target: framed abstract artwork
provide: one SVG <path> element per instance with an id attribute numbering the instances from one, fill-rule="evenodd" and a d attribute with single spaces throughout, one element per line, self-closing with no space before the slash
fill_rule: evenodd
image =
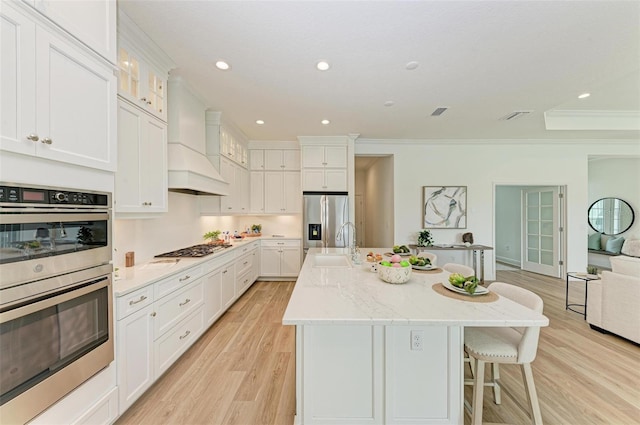
<path id="1" fill-rule="evenodd" d="M 423 225 L 424 228 L 437 228 L 464 229 L 468 226 L 466 220 L 467 202 L 466 198 L 467 192 L 467 186 L 423 186 L 423 201 L 422 205 Z"/>

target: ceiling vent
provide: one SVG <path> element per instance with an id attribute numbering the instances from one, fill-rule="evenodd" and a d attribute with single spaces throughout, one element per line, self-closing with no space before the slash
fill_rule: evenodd
<path id="1" fill-rule="evenodd" d="M 530 111 L 523 110 L 525 111 L 515 111 L 504 116 L 498 119 L 501 120 L 512 120 L 520 118 L 529 114 L 533 112 L 534 111 L 528 110 Z"/>
<path id="2" fill-rule="evenodd" d="M 443 114 L 448 108 L 449 107 L 437 107 L 431 114 L 431 116 L 439 116 Z"/>

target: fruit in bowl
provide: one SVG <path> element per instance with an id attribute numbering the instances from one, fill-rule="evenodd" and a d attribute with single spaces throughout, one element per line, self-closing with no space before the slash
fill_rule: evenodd
<path id="1" fill-rule="evenodd" d="M 388 283 L 397 284 L 405 283 L 410 279 L 411 273 L 411 267 L 409 262 L 402 260 L 399 255 L 393 255 L 389 261 L 384 261 L 380 262 L 380 267 L 378 267 L 378 277 L 382 280 Z"/>
<path id="2" fill-rule="evenodd" d="M 409 259 L 409 264 L 421 267 L 429 265 L 431 265 L 431 263 L 430 259 L 423 257 L 411 256 Z"/>
<path id="3" fill-rule="evenodd" d="M 410 253 L 410 249 L 405 245 L 399 245 L 401 246 L 395 245 L 392 249 L 394 254 L 406 254 Z"/>
<path id="4" fill-rule="evenodd" d="M 459 273 L 452 273 L 449 277 L 449 283 L 452 285 L 465 290 L 468 294 L 472 295 L 474 294 L 478 285 L 479 281 L 475 276 L 470 276 L 466 277 Z"/>

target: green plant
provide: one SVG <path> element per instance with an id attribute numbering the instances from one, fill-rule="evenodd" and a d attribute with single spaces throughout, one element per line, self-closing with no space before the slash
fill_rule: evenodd
<path id="1" fill-rule="evenodd" d="M 423 247 L 431 246 L 433 245 L 433 241 L 432 236 L 430 230 L 426 229 L 422 229 L 418 234 L 418 236 L 417 245 Z"/>
<path id="2" fill-rule="evenodd" d="M 260 233 L 262 228 L 261 224 L 254 224 L 251 226 L 251 230 L 255 233 Z"/>
<path id="3" fill-rule="evenodd" d="M 219 230 L 214 230 L 216 231 L 211 231 L 204 234 L 203 237 L 206 240 L 211 240 L 209 241 L 214 242 L 219 239 L 218 238 L 221 233 L 221 231 Z"/>

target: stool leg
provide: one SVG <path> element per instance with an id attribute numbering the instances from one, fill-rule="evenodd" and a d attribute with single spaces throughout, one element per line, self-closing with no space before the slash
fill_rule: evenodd
<path id="1" fill-rule="evenodd" d="M 536 391 L 531 367 L 530 363 L 523 363 L 521 366 L 522 375 L 525 386 L 526 395 L 528 400 L 531 411 L 532 421 L 533 425 L 542 425 L 543 423 L 540 409 Z"/>
<path id="2" fill-rule="evenodd" d="M 484 381 L 484 374 L 485 362 L 478 359 L 471 358 L 472 362 L 475 362 L 475 377 L 473 391 L 472 415 L 471 422 L 472 425 L 482 425 L 483 403 Z"/>
<path id="3" fill-rule="evenodd" d="M 492 363 L 492 379 L 493 387 L 494 401 L 497 405 L 501 404 L 501 390 L 500 386 L 497 381 L 498 381 L 500 377 L 499 372 L 499 364 L 497 363 Z"/>

